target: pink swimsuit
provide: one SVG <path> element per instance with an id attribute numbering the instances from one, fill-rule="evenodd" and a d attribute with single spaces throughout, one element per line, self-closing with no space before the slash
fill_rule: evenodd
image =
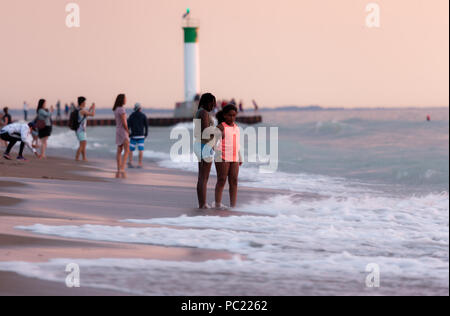
<path id="1" fill-rule="evenodd" d="M 240 158 L 239 151 L 240 153 L 240 131 L 239 127 L 235 124 L 232 126 L 228 125 L 224 122 L 222 125 L 224 130 L 221 147 L 222 153 L 222 161 L 227 162 L 239 162 Z"/>

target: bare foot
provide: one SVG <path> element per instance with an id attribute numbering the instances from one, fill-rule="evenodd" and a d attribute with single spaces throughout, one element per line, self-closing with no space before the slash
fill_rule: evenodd
<path id="1" fill-rule="evenodd" d="M 220 203 L 215 203 L 215 208 L 216 210 L 220 210 L 222 211 L 230 209 L 229 207 L 221 203 L 219 204 Z"/>
<path id="2" fill-rule="evenodd" d="M 203 205 L 205 206 L 199 206 L 200 211 L 201 210 L 204 210 L 211 209 L 211 206 L 207 204 Z"/>

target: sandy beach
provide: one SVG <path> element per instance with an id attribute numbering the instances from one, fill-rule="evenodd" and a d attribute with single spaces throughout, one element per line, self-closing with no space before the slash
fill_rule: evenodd
<path id="1" fill-rule="evenodd" d="M 68 159 L 54 157 L 50 157 L 44 160 L 37 160 L 30 156 L 28 156 L 28 162 L 9 161 L 0 158 L 0 178 L 11 177 L 16 178 L 39 179 L 73 180 L 84 181 L 101 181 L 101 179 L 84 174 L 82 173 L 93 169 L 87 164 L 83 164 L 72 161 Z M 14 183 L 4 183 L 3 180 L 0 184 L 0 188 L 14 186 Z"/>
<path id="2" fill-rule="evenodd" d="M 114 164 L 110 161 L 98 159 L 85 164 L 73 161 L 67 158 L 50 157 L 46 160 L 30 160 L 24 163 L 0 160 L 0 262 L 45 262 L 54 258 L 92 259 L 105 258 L 132 258 L 195 262 L 220 259 L 231 259 L 234 254 L 224 251 L 205 250 L 192 248 L 155 246 L 71 239 L 48 236 L 38 236 L 14 227 L 37 224 L 60 225 L 100 225 L 119 226 L 119 221 L 127 218 L 144 219 L 162 217 L 169 217 L 208 215 L 220 216 L 239 215 L 239 212 L 219 211 L 201 211 L 195 208 L 196 202 L 195 192 L 196 176 L 190 173 L 161 168 L 154 164 L 148 164 L 144 172 L 133 171 L 129 172 L 129 178 L 120 180 L 114 179 Z M 121 295 L 126 293 L 88 288 L 70 289 L 65 286 L 65 281 L 53 282 L 24 277 L 12 272 L 0 272 L 0 295 Z M 240 203 L 262 198 L 282 192 L 275 190 L 258 190 L 250 188 L 241 188 Z M 121 226 L 141 226 L 137 224 L 120 223 Z M 210 183 L 211 193 L 215 182 L 213 178 Z"/>
<path id="3" fill-rule="evenodd" d="M 385 130 L 356 138 L 355 132 L 372 121 L 348 119 L 336 137 L 329 137 L 330 127 L 325 125 L 319 151 L 316 144 L 317 130 L 308 138 L 311 124 L 300 125 L 305 146 L 298 150 L 290 141 L 280 148 L 280 170 L 272 174 L 261 173 L 255 164 L 245 163 L 241 169 L 237 209 L 198 211 L 196 194 L 197 166 L 194 161 L 175 161 L 169 154 L 171 128 L 153 128 L 146 144 L 144 169 L 128 169 L 128 179 L 116 179 L 114 129 L 106 127 L 89 128 L 88 163 L 74 162 L 74 149 L 78 145 L 72 131 L 56 128 L 50 140 L 49 160 L 36 160 L 29 156 L 27 162 L 0 160 L 0 295 L 191 295 L 195 296 L 216 295 L 258 296 L 287 295 L 448 295 L 448 164 L 448 148 L 437 145 L 443 139 L 448 141 L 448 123 L 441 122 L 423 126 L 422 143 L 440 149 L 437 154 L 423 147 L 417 157 L 417 138 L 411 139 L 410 160 L 401 174 L 418 185 L 399 184 L 397 168 L 390 157 L 403 157 L 412 127 L 417 128 L 416 121 L 402 123 L 405 127 L 397 140 L 398 144 L 380 155 L 387 158 L 380 162 L 379 148 L 384 144 Z M 66 288 L 66 265 L 77 263 L 81 270 L 81 288 Z M 375 289 L 366 286 L 367 266 L 374 263 L 381 267 L 382 287 Z M 210 177 L 207 202 L 213 202 L 216 179 L 214 168 Z M 286 128 L 281 141 L 296 139 L 298 131 Z M 351 149 L 343 152 L 336 151 L 344 138 Z M 368 151 L 368 156 L 359 160 L 360 147 Z M 368 113 L 340 113 L 345 118 Z M 278 113 L 284 122 L 292 113 Z M 429 160 L 435 156 L 441 159 L 437 165 Z M 391 117 L 391 113 L 379 112 L 380 117 Z M 223 202 L 229 205 L 227 187 Z M 376 174 L 375 182 L 366 180 Z M 191 127 L 186 124 L 173 129 Z M 360 178 L 352 178 L 356 170 Z M 415 118 L 424 114 L 413 112 Z M 417 162 L 425 165 L 417 169 Z"/>
<path id="4" fill-rule="evenodd" d="M 46 0 L 42 1 L 5 1 L 0 12 L 0 36 L 3 43 L 0 110 L 0 296 L 133 296 L 156 297 L 156 305 L 192 312 L 232 311 L 219 297 L 235 297 L 234 311 L 266 312 L 261 300 L 267 297 L 268 312 L 279 311 L 270 297 L 292 297 L 293 310 L 298 296 L 449 296 L 449 233 L 450 161 L 449 108 L 449 1 L 286 1 L 275 7 L 273 1 L 71 1 Z M 157 297 L 181 297 L 168 304 Z M 199 302 L 212 296 L 216 305 Z"/>

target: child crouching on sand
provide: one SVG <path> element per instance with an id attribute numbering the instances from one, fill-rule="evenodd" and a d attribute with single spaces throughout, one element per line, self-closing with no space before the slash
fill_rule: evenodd
<path id="1" fill-rule="evenodd" d="M 236 118 L 238 111 L 237 107 L 231 103 L 223 108 L 223 110 L 217 114 L 218 124 L 218 128 L 222 133 L 222 138 L 216 147 L 216 158 L 215 164 L 217 172 L 217 182 L 215 192 L 215 198 L 216 208 L 224 208 L 222 201 L 223 191 L 228 179 L 229 186 L 230 202 L 232 208 L 236 206 L 237 198 L 239 169 L 242 164 L 242 159 L 240 151 L 240 130 L 236 122 Z"/>

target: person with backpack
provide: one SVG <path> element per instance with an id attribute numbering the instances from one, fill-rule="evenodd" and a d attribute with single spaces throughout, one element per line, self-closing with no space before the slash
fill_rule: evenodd
<path id="1" fill-rule="evenodd" d="M 133 155 L 137 146 L 139 153 L 139 161 L 138 168 L 141 169 L 143 168 L 143 157 L 145 140 L 148 135 L 148 119 L 146 115 L 142 111 L 142 107 L 140 103 L 136 103 L 134 111 L 130 116 L 128 120 L 128 127 L 130 131 L 130 150 L 128 168 L 134 168 L 133 163 Z"/>
<path id="2" fill-rule="evenodd" d="M 69 128 L 75 132 L 79 143 L 79 147 L 76 153 L 75 161 L 79 161 L 80 155 L 82 156 L 83 161 L 87 162 L 86 148 L 87 146 L 87 132 L 86 134 L 87 126 L 87 117 L 94 117 L 96 112 L 96 106 L 94 102 L 89 109 L 90 110 L 86 110 L 86 97 L 78 97 L 78 107 L 71 113 L 69 121 Z"/>

